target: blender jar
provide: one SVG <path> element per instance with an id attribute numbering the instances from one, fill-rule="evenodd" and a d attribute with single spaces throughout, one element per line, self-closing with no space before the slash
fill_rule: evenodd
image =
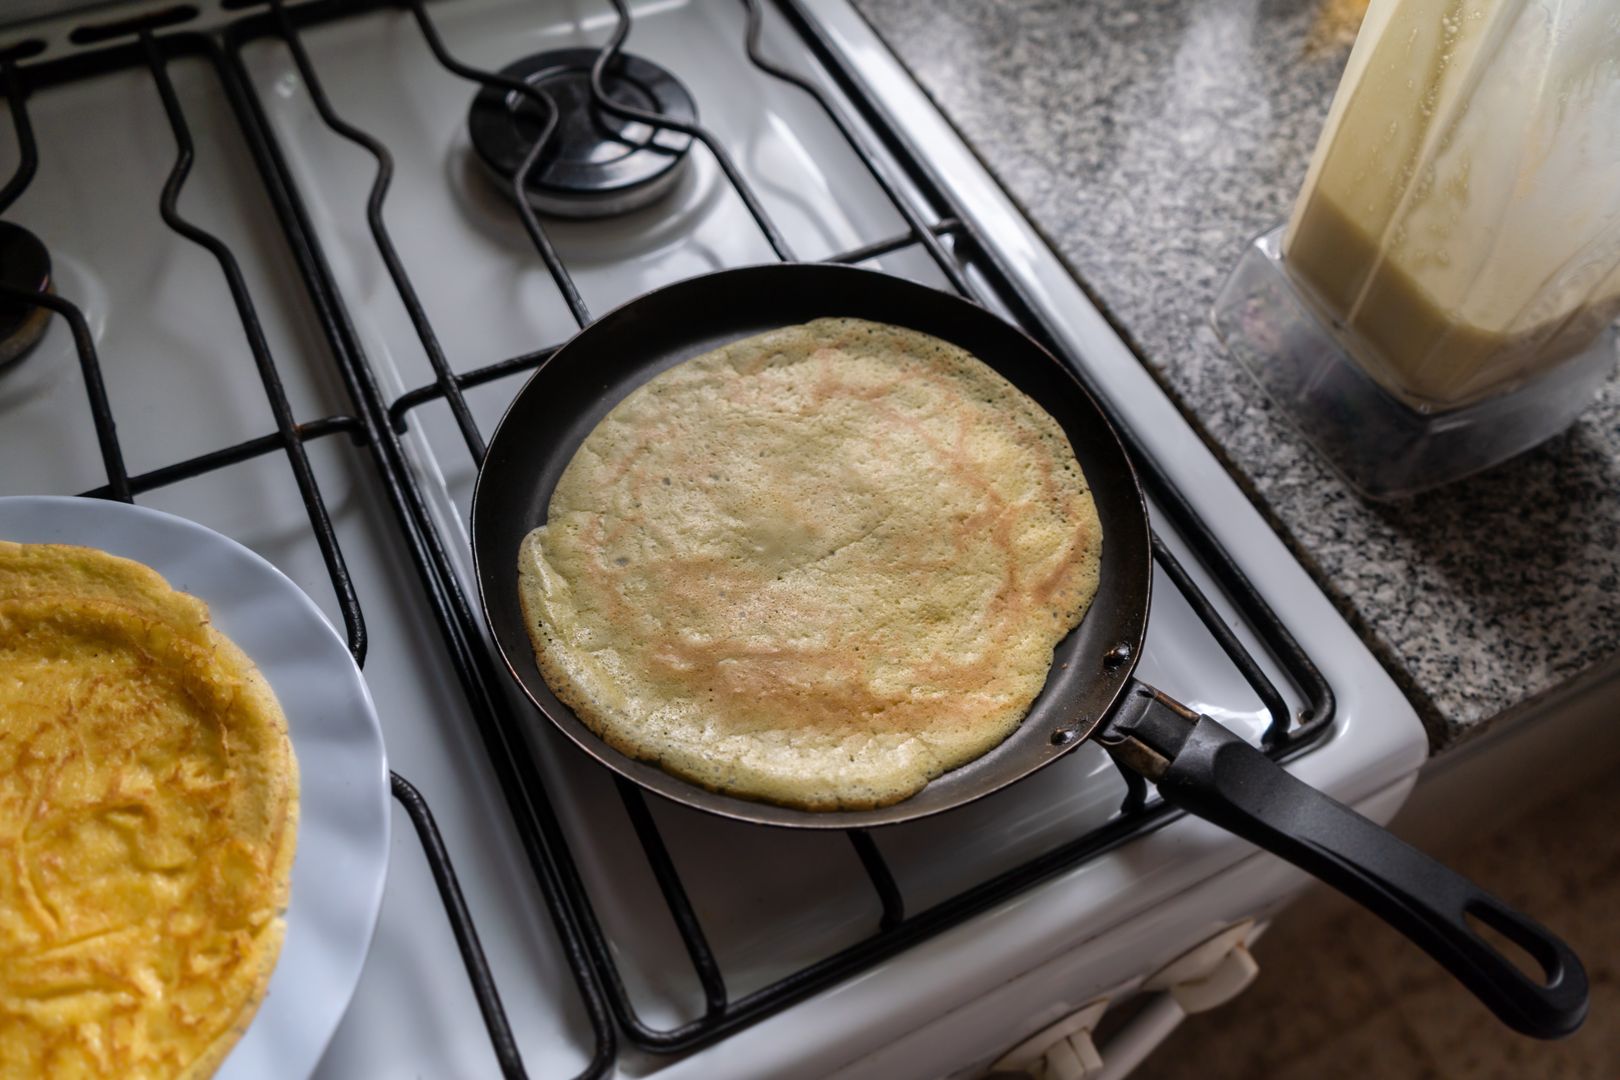
<path id="1" fill-rule="evenodd" d="M 1471 473 L 1523 450 L 1569 425 L 1614 367 L 1612 320 L 1620 313 L 1620 9 L 1610 0 L 1372 0 L 1290 221 L 1252 244 L 1221 294 L 1213 317 L 1226 344 L 1355 486 L 1377 497 L 1406 494 Z"/>

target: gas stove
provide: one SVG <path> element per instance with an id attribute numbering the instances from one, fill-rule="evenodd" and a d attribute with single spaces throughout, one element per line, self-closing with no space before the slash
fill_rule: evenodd
<path id="1" fill-rule="evenodd" d="M 476 605 L 466 523 L 483 441 L 518 387 L 578 326 L 659 285 L 716 269 L 784 259 L 854 263 L 965 293 L 1023 327 L 1079 373 L 1143 465 L 1156 535 L 1153 609 L 1140 675 L 1283 758 L 1300 777 L 1384 821 L 1407 793 L 1426 744 L 1410 707 L 1033 229 L 846 1 L 581 3 L 514 0 L 86 5 L 43 0 L 0 29 L 0 79 L 13 123 L 0 140 L 5 285 L 0 358 L 0 493 L 73 493 L 134 500 L 219 528 L 273 561 L 314 598 L 361 662 L 384 728 L 399 814 L 384 908 L 363 977 L 319 1075 L 937 1076 L 979 1074 L 1007 1048 L 1093 1001 L 1131 998 L 1155 970 L 1221 930 L 1277 911 L 1305 878 L 1232 836 L 1171 812 L 1091 745 L 1005 791 L 948 815 L 866 833 L 804 835 L 722 820 L 641 795 L 557 737 L 500 675 Z M 1115 1075 L 1141 1055 L 1141 1022 L 1100 1055 Z M 48 277 L 50 321 L 17 299 Z M 593 71 L 620 110 L 589 109 Z"/>

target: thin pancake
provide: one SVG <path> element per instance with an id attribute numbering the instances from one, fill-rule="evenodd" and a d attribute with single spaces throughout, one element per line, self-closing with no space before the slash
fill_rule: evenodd
<path id="1" fill-rule="evenodd" d="M 150 568 L 88 548 L 0 543 L 0 1077 L 203 1077 L 211 1075 L 253 1017 L 279 952 L 296 834 L 297 770 L 281 713 L 272 692 L 245 655 L 209 625 L 204 604 L 172 589 Z"/>
<path id="2" fill-rule="evenodd" d="M 968 352 L 917 331 L 852 319 L 821 319 L 729 345 L 664 372 L 628 396 L 589 434 L 557 483 L 545 524 L 527 536 L 518 555 L 521 597 L 540 669 L 559 698 L 613 747 L 711 789 L 806 809 L 870 808 L 904 800 L 936 775 L 989 751 L 1015 729 L 1044 684 L 1055 645 L 1079 622 L 1097 587 L 1102 532 L 1086 482 L 1063 430 L 1037 404 Z"/>

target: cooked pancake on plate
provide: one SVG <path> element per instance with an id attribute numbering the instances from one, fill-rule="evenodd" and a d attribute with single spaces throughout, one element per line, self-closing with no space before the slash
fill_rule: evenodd
<path id="1" fill-rule="evenodd" d="M 207 608 L 143 565 L 89 548 L 0 542 L 0 1077 L 205 1077 L 212 1074 L 255 1014 L 280 948 L 296 835 L 298 774 L 284 718 L 271 691 L 247 656 L 209 624 Z"/>
<path id="2" fill-rule="evenodd" d="M 560 700 L 616 749 L 713 790 L 810 810 L 865 809 L 902 801 L 939 774 L 992 750 L 1016 728 L 1045 683 L 1055 645 L 1078 624 L 1097 589 L 1102 535 L 1088 486 L 1064 432 L 1041 407 L 968 352 L 921 332 L 861 320 L 828 318 L 739 341 L 664 371 L 621 401 L 587 437 L 556 484 L 545 524 L 527 535 L 518 554 L 521 599 L 540 670 Z"/>

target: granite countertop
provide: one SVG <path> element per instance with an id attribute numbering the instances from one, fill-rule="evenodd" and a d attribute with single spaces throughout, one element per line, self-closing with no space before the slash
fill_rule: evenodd
<path id="1" fill-rule="evenodd" d="M 1403 502 L 1376 504 L 1356 495 L 1323 464 L 1223 349 L 1207 317 L 1217 291 L 1248 240 L 1287 217 L 1360 19 L 1358 0 L 856 0 L 857 5 L 1065 259 L 1416 705 L 1438 750 L 1578 678 L 1592 678 L 1620 666 L 1620 382 L 1613 379 L 1572 429 L 1531 452 L 1469 480 Z"/>

